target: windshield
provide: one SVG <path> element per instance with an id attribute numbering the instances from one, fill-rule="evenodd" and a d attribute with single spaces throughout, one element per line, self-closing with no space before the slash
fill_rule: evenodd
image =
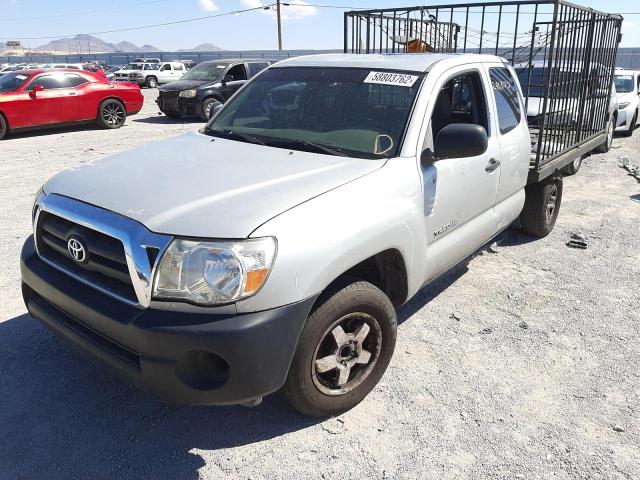
<path id="1" fill-rule="evenodd" d="M 10 72 L 5 74 L 0 77 L 0 93 L 11 92 L 17 90 L 30 76 L 23 74 Z"/>
<path id="2" fill-rule="evenodd" d="M 230 138 L 286 148 L 365 158 L 385 158 L 397 156 L 414 101 L 424 74 L 409 72 L 383 72 L 366 69 L 294 67 L 267 70 L 240 92 L 207 126 L 204 133 Z"/>
<path id="3" fill-rule="evenodd" d="M 530 70 L 525 68 L 518 70 L 518 78 L 525 96 L 532 97 L 539 97 L 541 98 L 545 96 L 545 85 L 548 68 L 535 68 L 531 69 L 531 76 L 529 77 Z M 577 92 L 582 84 L 581 81 L 581 76 L 579 72 L 569 71 L 556 71 L 553 80 L 555 84 L 555 89 L 550 89 L 550 97 L 559 98 L 571 97 L 573 92 Z"/>
<path id="4" fill-rule="evenodd" d="M 125 68 L 124 70 L 142 70 L 143 68 L 143 64 L 138 64 L 132 63 L 134 64 L 128 64 Z"/>
<path id="5" fill-rule="evenodd" d="M 634 87 L 633 76 L 629 75 L 615 75 L 614 78 L 615 88 L 618 93 L 628 93 L 633 91 Z"/>
<path id="6" fill-rule="evenodd" d="M 228 64 L 212 63 L 202 63 L 189 70 L 180 80 L 208 81 L 215 82 L 221 79 L 224 72 L 228 66 Z"/>

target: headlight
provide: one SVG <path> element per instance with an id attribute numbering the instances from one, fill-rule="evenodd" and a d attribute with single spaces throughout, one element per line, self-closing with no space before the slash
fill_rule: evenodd
<path id="1" fill-rule="evenodd" d="M 630 102 L 624 102 L 619 104 L 619 108 L 620 110 L 624 109 L 630 105 Z"/>
<path id="2" fill-rule="evenodd" d="M 180 91 L 179 96 L 180 97 L 188 98 L 192 98 L 196 96 L 196 90 L 194 89 L 190 89 L 192 90 L 186 90 Z"/>
<path id="3" fill-rule="evenodd" d="M 276 240 L 270 237 L 230 242 L 215 242 L 175 239 L 166 250 L 161 260 L 154 280 L 153 297 L 160 299 L 171 299 L 205 305 L 223 304 L 239 300 L 255 294 L 263 285 L 271 269 L 276 253 Z"/>

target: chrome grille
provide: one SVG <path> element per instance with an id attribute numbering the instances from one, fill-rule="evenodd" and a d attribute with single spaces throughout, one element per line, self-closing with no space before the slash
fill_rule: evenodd
<path id="1" fill-rule="evenodd" d="M 151 232 L 140 223 L 130 218 L 83 202 L 59 195 L 40 193 L 35 205 L 34 232 L 36 250 L 41 259 L 76 279 L 104 293 L 136 306 L 144 308 L 150 306 L 153 274 L 161 255 L 173 237 Z M 73 257 L 69 239 L 80 241 L 87 255 L 81 259 Z"/>
<path id="2" fill-rule="evenodd" d="M 59 265 L 90 282 L 97 284 L 131 301 L 137 300 L 127 265 L 124 248 L 121 241 L 48 212 L 42 212 L 36 227 L 36 239 L 38 250 L 43 257 Z M 68 240 L 72 237 L 77 238 L 85 244 L 88 251 L 86 262 L 79 263 L 73 259 L 68 248 Z"/>

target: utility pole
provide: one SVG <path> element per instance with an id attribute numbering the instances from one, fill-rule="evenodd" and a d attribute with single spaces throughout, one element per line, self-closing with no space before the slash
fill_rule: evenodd
<path id="1" fill-rule="evenodd" d="M 276 6 L 277 10 L 277 19 L 278 41 L 278 48 L 280 51 L 283 49 L 282 42 L 282 35 L 281 14 L 281 0 L 277 0 Z"/>

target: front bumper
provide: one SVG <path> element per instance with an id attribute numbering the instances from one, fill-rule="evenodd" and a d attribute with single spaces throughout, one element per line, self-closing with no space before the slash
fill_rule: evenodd
<path id="1" fill-rule="evenodd" d="M 202 116 L 202 100 L 197 97 L 187 98 L 178 96 L 179 92 L 161 92 L 156 100 L 156 102 L 161 112 L 170 115 L 177 115 L 198 116 Z"/>
<path id="2" fill-rule="evenodd" d="M 300 334 L 316 297 L 272 310 L 239 315 L 229 308 L 207 308 L 175 303 L 153 302 L 150 308 L 141 309 L 128 305 L 75 280 L 41 260 L 35 251 L 33 237 L 28 237 L 21 254 L 22 291 L 25 303 L 30 314 L 66 341 L 88 354 L 138 387 L 148 390 L 165 400 L 175 403 L 194 405 L 205 405 L 246 403 L 278 390 L 284 383 Z"/>
<path id="3" fill-rule="evenodd" d="M 632 120 L 633 116 L 633 112 L 632 108 L 627 108 L 618 110 L 616 125 L 617 125 L 615 131 L 619 132 L 620 131 L 625 131 L 629 130 L 630 126 L 629 124 Z"/>

